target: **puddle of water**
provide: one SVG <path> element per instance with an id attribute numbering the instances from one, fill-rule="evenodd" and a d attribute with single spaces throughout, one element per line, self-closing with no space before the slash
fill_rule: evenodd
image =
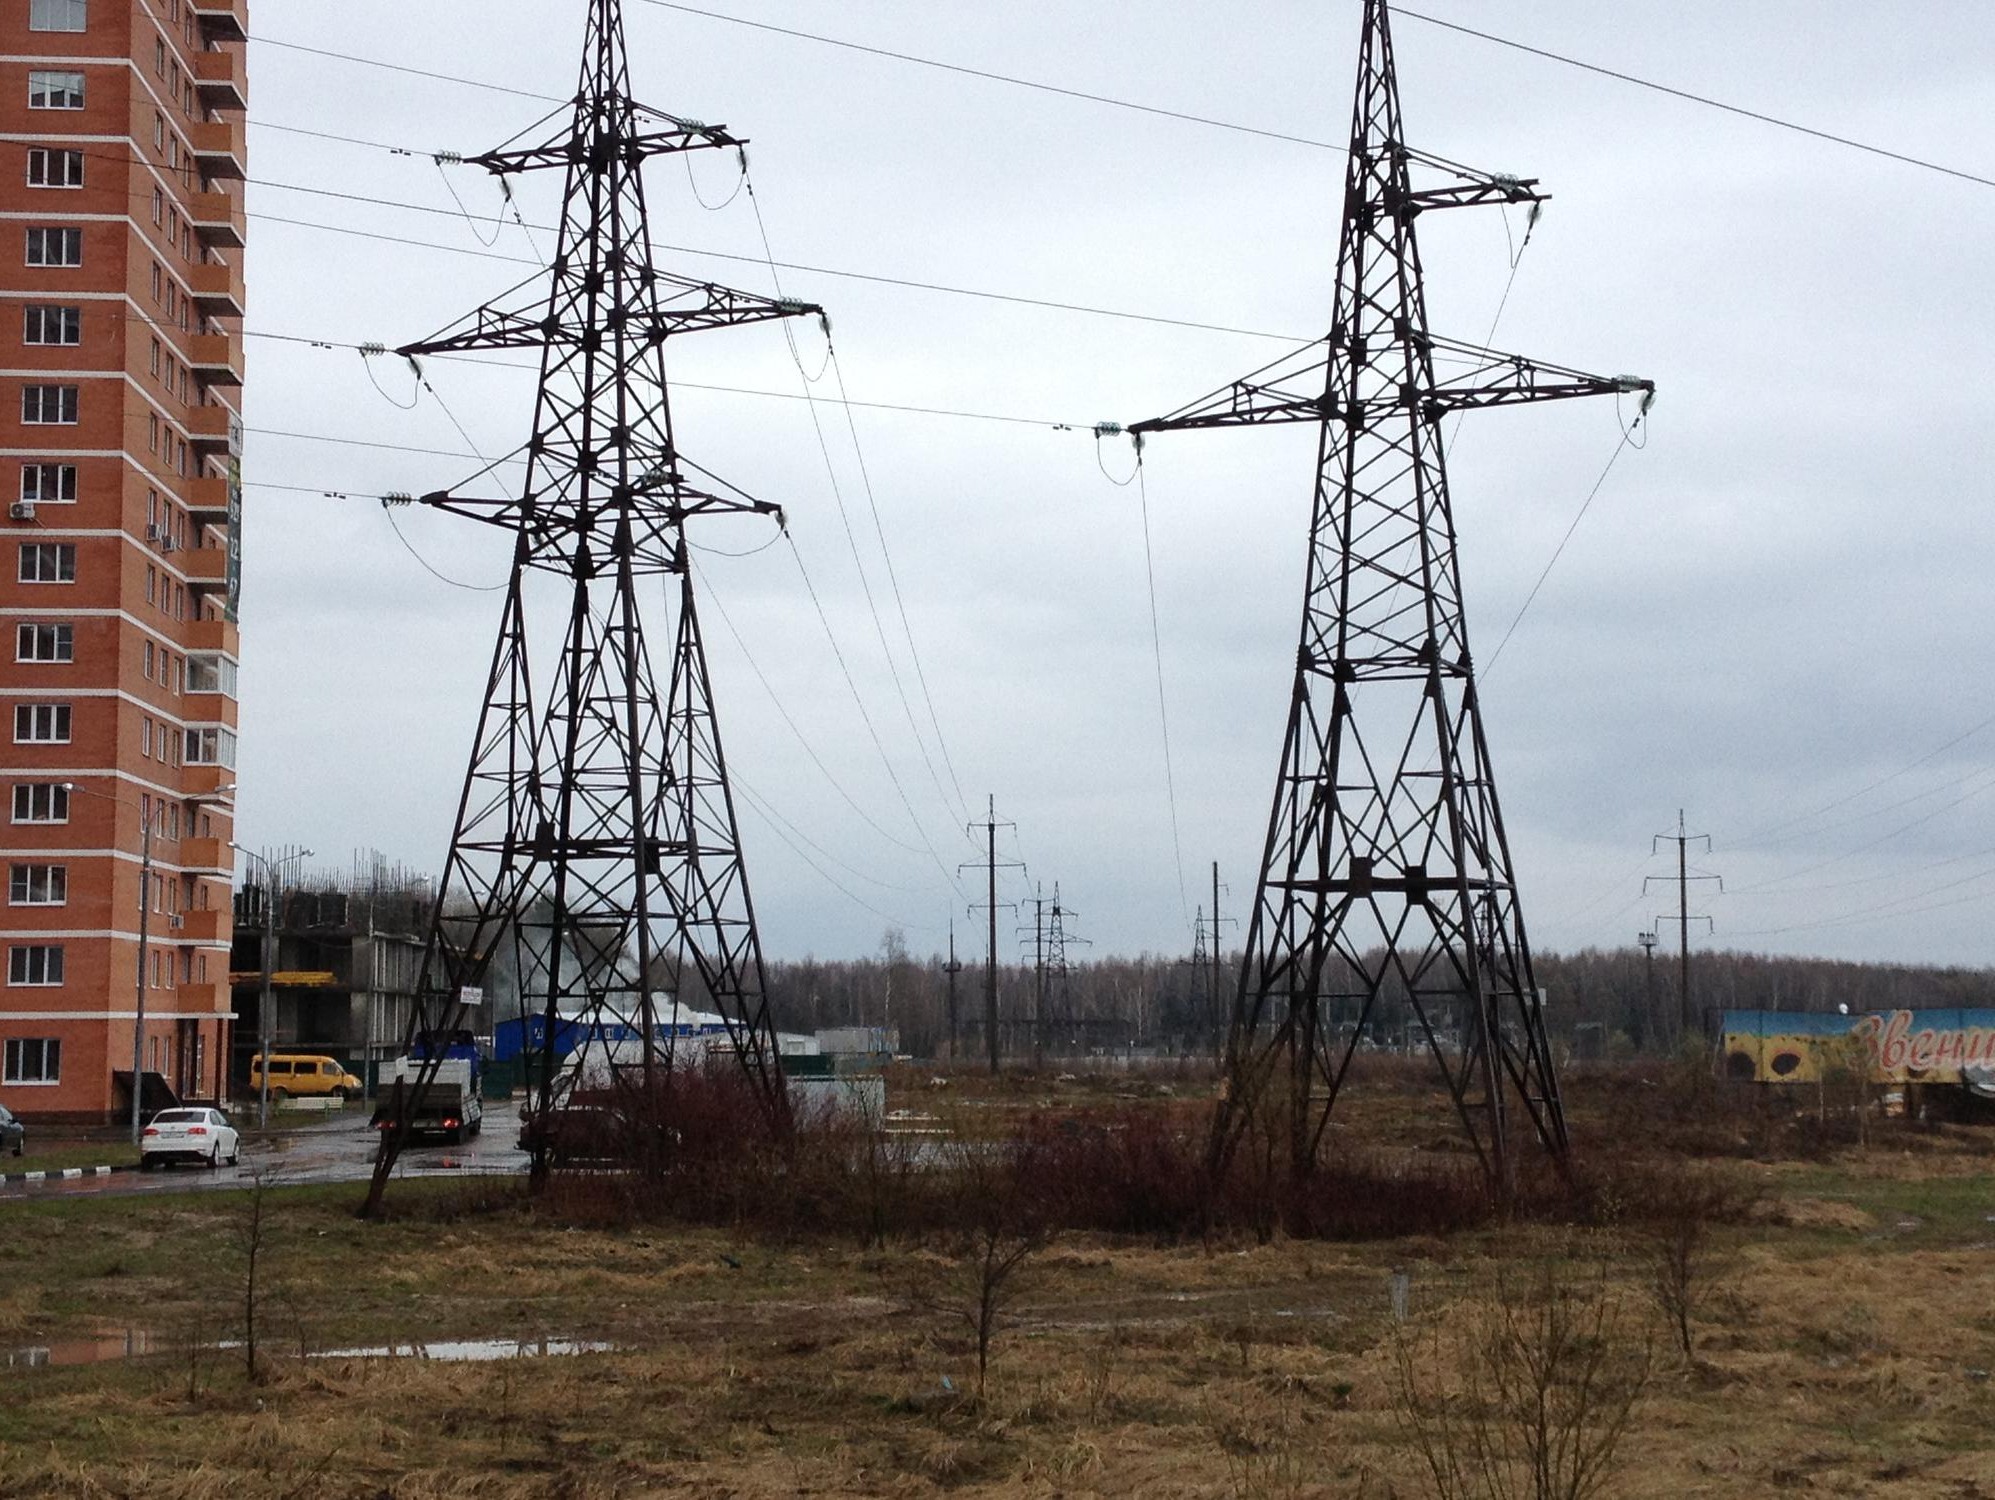
<path id="1" fill-rule="evenodd" d="M 409 1358 L 451 1362 L 481 1362 L 519 1358 L 607 1352 L 620 1347 L 612 1342 L 559 1338 L 533 1340 L 497 1339 L 420 1342 L 314 1351 L 311 1358 Z M 109 1330 L 0 1352 L 0 1369 L 26 1369 L 86 1366 L 173 1352 L 176 1346 L 147 1329 Z M 239 1341 L 223 1341 L 211 1347 L 222 1352 L 240 1349 Z"/>
<path id="2" fill-rule="evenodd" d="M 610 1342 L 553 1338 L 536 1340 L 495 1339 L 427 1342 L 317 1351 L 312 1358 L 411 1358 L 450 1362 L 482 1362 L 518 1358 L 583 1354 L 613 1351 L 618 1346 Z"/>

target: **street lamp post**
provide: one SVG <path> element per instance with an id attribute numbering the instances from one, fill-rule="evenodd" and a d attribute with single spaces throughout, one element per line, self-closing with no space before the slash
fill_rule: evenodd
<path id="1" fill-rule="evenodd" d="M 313 857 L 312 849 L 297 850 L 276 860 L 231 843 L 252 867 L 262 867 L 266 909 L 261 946 L 261 979 L 259 1009 L 259 1092 L 258 1121 L 260 1130 L 268 1130 L 270 1110 L 269 1062 L 274 1042 L 274 999 L 273 982 L 276 953 L 276 923 L 282 902 L 278 889 L 278 869 L 292 861 Z"/>

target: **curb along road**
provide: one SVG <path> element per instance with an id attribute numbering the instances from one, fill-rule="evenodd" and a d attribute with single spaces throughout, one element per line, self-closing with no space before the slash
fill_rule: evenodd
<path id="1" fill-rule="evenodd" d="M 9 1175 L 0 1174 L 0 1188 L 15 1183 L 35 1184 L 55 1180 L 71 1180 L 89 1176 L 103 1177 L 127 1168 L 117 1168 L 107 1165 L 100 1165 L 95 1167 L 34 1171 Z"/>

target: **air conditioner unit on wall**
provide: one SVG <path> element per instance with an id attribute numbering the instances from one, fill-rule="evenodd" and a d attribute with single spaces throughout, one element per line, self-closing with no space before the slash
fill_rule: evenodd
<path id="1" fill-rule="evenodd" d="M 25 500 L 12 503 L 10 507 L 10 518 L 17 521 L 31 521 L 35 519 L 36 509 L 34 502 Z"/>

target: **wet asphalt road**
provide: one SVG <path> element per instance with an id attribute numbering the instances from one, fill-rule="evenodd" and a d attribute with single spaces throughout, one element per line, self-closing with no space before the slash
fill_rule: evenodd
<path id="1" fill-rule="evenodd" d="M 214 1169 L 178 1166 L 146 1172 L 122 1171 L 103 1177 L 86 1177 L 33 1184 L 8 1183 L 0 1191 L 0 1203 L 24 1199 L 238 1189 L 252 1185 L 258 1172 L 269 1173 L 276 1184 L 359 1182 L 370 1177 L 376 1150 L 377 1134 L 367 1126 L 367 1111 L 350 1111 L 334 1117 L 286 1127 L 261 1140 L 244 1133 L 239 1165 Z M 487 1104 L 481 1132 L 461 1146 L 413 1143 L 405 1149 L 395 1171 L 398 1177 L 524 1173 L 528 1156 L 517 1148 L 518 1103 Z"/>

